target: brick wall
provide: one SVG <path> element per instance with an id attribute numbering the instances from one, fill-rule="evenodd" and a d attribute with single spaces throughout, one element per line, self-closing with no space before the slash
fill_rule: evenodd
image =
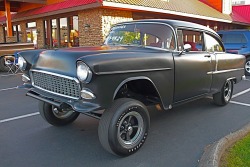
<path id="1" fill-rule="evenodd" d="M 3 33 L 4 35 L 3 26 L 0 26 L 0 43 L 4 43 L 4 36 Z"/>
<path id="2" fill-rule="evenodd" d="M 26 27 L 26 22 L 22 22 L 20 23 L 21 33 L 21 39 L 20 39 L 22 43 L 23 41 L 23 43 L 27 42 L 27 38 Z"/>
<path id="3" fill-rule="evenodd" d="M 78 18 L 79 16 L 79 25 L 78 23 L 79 29 L 79 45 L 82 46 L 88 46 L 99 45 L 103 43 L 102 34 L 102 10 L 100 9 L 93 9 L 89 10 L 85 10 L 79 13 Z M 87 25 L 91 26 L 87 29 L 84 27 Z"/>
<path id="4" fill-rule="evenodd" d="M 18 42 L 17 41 L 17 40 L 16 36 L 8 36 L 10 37 L 6 37 L 6 43 Z"/>
<path id="5" fill-rule="evenodd" d="M 0 43 L 4 43 L 4 42 L 8 43 L 17 42 L 17 37 L 15 36 L 10 36 L 8 37 L 7 35 L 6 40 L 5 42 L 4 35 L 4 31 L 3 26 L 0 26 Z"/>
<path id="6" fill-rule="evenodd" d="M 112 25 L 121 22 L 132 20 L 132 12 L 115 10 L 103 9 L 93 9 L 89 10 L 85 10 L 79 13 L 79 42 L 80 46 L 88 46 L 99 45 L 103 44 L 103 42 L 109 31 Z M 86 25 L 90 25 L 89 29 L 84 28 Z"/>

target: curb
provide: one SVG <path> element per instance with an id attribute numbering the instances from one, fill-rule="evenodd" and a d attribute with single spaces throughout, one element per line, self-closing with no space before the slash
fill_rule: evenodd
<path id="1" fill-rule="evenodd" d="M 243 128 L 224 137 L 218 141 L 206 147 L 202 156 L 199 162 L 198 167 L 219 167 L 221 157 L 227 148 L 234 144 L 237 141 L 245 136 L 249 133 L 250 133 L 250 123 L 246 125 Z"/>

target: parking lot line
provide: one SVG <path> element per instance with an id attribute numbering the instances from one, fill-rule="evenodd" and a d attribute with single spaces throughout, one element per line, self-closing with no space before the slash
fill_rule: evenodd
<path id="1" fill-rule="evenodd" d="M 0 89 L 0 93 L 2 91 L 11 90 L 19 88 L 17 86 L 15 87 L 10 88 Z"/>
<path id="2" fill-rule="evenodd" d="M 245 81 L 250 81 L 250 79 L 245 79 Z"/>
<path id="3" fill-rule="evenodd" d="M 0 123 L 3 123 L 12 121 L 24 118 L 30 117 L 32 116 L 39 115 L 39 112 L 35 112 L 35 113 L 28 114 L 15 117 L 2 120 L 0 120 Z M 236 94 L 231 97 L 234 98 L 244 94 L 250 92 L 250 88 L 247 89 Z M 250 104 L 244 103 L 233 101 L 231 99 L 230 103 L 235 104 L 241 105 L 245 106 L 250 107 Z M 1 91 L 14 90 L 12 89 L 16 89 L 19 87 L 14 87 L 10 88 L 0 89 L 0 93 Z M 209 98 L 211 98 L 210 96 Z"/>
<path id="4" fill-rule="evenodd" d="M 249 89 L 247 89 L 236 94 L 231 97 L 234 98 L 244 94 L 250 91 L 250 87 Z"/>
<path id="5" fill-rule="evenodd" d="M 230 103 L 241 105 L 250 107 L 250 104 L 238 102 L 234 101 L 230 101 Z"/>
<path id="6" fill-rule="evenodd" d="M 0 77 L 6 77 L 10 76 L 19 75 L 23 73 L 17 73 L 15 74 L 10 74 L 0 75 Z"/>
<path id="7" fill-rule="evenodd" d="M 15 117 L 2 120 L 0 120 L 0 123 L 3 123 L 12 121 L 20 119 L 29 117 L 37 115 L 39 115 L 39 112 L 35 112 L 35 113 L 28 114 L 20 116 Z"/>

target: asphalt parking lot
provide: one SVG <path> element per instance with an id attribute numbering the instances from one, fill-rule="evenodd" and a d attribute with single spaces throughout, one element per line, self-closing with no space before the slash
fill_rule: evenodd
<path id="1" fill-rule="evenodd" d="M 4 73 L 0 73 L 0 167 L 16 167 L 23 166 L 50 167 L 63 166 L 68 167 L 85 166 L 91 166 L 148 167 L 156 166 L 159 167 L 196 167 L 204 149 L 208 145 L 218 140 L 226 135 L 239 129 L 250 122 L 250 77 L 234 86 L 234 95 L 231 103 L 224 107 L 215 106 L 210 98 L 201 99 L 175 108 L 167 112 L 156 111 L 154 107 L 150 107 L 151 125 L 149 136 L 144 146 L 140 151 L 133 155 L 128 157 L 122 158 L 111 155 L 104 150 L 99 143 L 97 131 L 98 125 L 98 121 L 92 118 L 82 115 L 71 125 L 63 127 L 53 127 L 46 122 L 39 116 L 38 109 L 38 102 L 31 98 L 25 96 L 25 90 L 17 89 L 17 85 L 21 85 L 21 74 L 11 75 Z"/>

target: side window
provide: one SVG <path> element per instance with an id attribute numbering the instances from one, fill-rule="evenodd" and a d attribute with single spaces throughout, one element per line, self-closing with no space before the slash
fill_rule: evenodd
<path id="1" fill-rule="evenodd" d="M 165 39 L 158 37 L 155 36 L 150 34 L 144 34 L 143 37 L 143 42 L 144 46 L 149 46 L 161 48 L 170 49 L 172 50 L 175 49 L 175 44 L 174 37 L 173 35 Z"/>
<path id="2" fill-rule="evenodd" d="M 203 37 L 203 33 L 199 31 L 185 30 L 179 30 L 177 31 L 178 41 L 178 46 L 179 50 L 182 50 L 184 45 L 186 44 L 190 44 L 191 46 L 191 50 L 189 51 L 200 51 L 205 50 L 202 48 L 204 48 L 203 46 L 204 42 Z"/>
<path id="3" fill-rule="evenodd" d="M 183 37 L 182 30 L 177 30 L 177 36 L 178 48 L 180 51 L 183 50 L 183 45 L 184 47 L 183 41 Z"/>
<path id="4" fill-rule="evenodd" d="M 247 43 L 246 36 L 245 38 L 244 34 L 237 33 L 239 34 L 224 34 L 222 37 L 223 42 L 226 43 L 239 43 L 239 44 L 243 43 Z"/>
<path id="5" fill-rule="evenodd" d="M 223 50 L 223 46 L 221 44 L 217 39 L 212 36 L 208 34 L 205 34 L 205 39 L 206 51 L 211 52 L 221 52 L 225 51 Z"/>

